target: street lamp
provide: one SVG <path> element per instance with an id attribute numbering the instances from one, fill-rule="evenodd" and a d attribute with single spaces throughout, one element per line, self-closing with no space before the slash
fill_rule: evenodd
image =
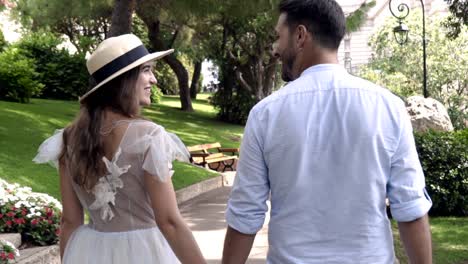
<path id="1" fill-rule="evenodd" d="M 408 5 L 404 3 L 400 3 L 397 8 L 398 12 L 397 14 L 393 11 L 392 4 L 393 0 L 389 0 L 389 8 L 391 13 L 394 17 L 398 19 L 399 25 L 393 29 L 394 36 L 396 41 L 401 45 L 405 44 L 407 42 L 409 29 L 402 21 L 407 17 L 409 13 L 409 9 Z M 425 9 L 423 0 L 418 0 L 421 4 L 422 8 L 422 16 L 423 30 L 422 34 L 423 52 L 423 94 L 426 99 L 429 95 L 427 89 L 427 75 L 426 54 L 426 50 L 425 27 Z"/>

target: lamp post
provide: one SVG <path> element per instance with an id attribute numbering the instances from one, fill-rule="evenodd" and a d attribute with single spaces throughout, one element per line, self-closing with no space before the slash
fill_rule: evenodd
<path id="1" fill-rule="evenodd" d="M 398 4 L 397 11 L 398 9 L 398 13 L 395 13 L 392 7 L 392 0 L 389 0 L 389 8 L 391 13 L 394 17 L 398 19 L 399 25 L 393 29 L 394 36 L 396 41 L 401 45 L 405 44 L 407 42 L 409 29 L 402 21 L 408 16 L 410 10 L 407 4 L 403 3 Z M 423 0 L 418 0 L 421 4 L 422 8 L 422 16 L 423 30 L 422 34 L 423 52 L 423 94 L 426 99 L 429 95 L 427 89 L 427 74 L 426 55 L 425 22 L 425 9 Z"/>

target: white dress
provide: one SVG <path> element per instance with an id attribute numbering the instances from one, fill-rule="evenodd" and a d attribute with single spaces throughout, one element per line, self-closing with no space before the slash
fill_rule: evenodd
<path id="1" fill-rule="evenodd" d="M 109 172 L 106 176 L 101 178 L 92 191 L 88 192 L 73 183 L 73 187 L 82 205 L 89 213 L 90 223 L 79 227 L 71 236 L 66 247 L 63 260 L 65 264 L 78 264 L 105 263 L 122 264 L 137 263 L 141 264 L 152 263 L 180 263 L 155 223 L 153 210 L 144 185 L 143 176 L 146 171 L 164 181 L 169 180 L 173 173 L 172 168 L 172 161 L 176 159 L 187 162 L 189 157 L 187 149 L 177 136 L 167 132 L 160 126 L 145 120 L 128 121 L 128 127 L 112 160 L 103 159 Z M 57 160 L 62 148 L 63 130 L 58 130 L 54 135 L 43 142 L 34 161 L 38 163 L 48 162 L 57 167 Z"/>

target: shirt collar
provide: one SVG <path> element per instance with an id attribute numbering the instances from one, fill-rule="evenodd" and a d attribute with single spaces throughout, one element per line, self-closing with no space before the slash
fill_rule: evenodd
<path id="1" fill-rule="evenodd" d="M 344 67 L 342 65 L 338 64 L 316 64 L 318 65 L 314 65 L 306 69 L 301 73 L 300 77 L 308 75 L 314 72 L 329 71 L 331 70 L 346 71 Z"/>

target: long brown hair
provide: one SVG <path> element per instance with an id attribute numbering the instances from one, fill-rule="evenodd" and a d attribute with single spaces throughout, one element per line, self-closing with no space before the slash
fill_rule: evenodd
<path id="1" fill-rule="evenodd" d="M 64 161 L 75 183 L 87 190 L 91 190 L 98 180 L 105 172 L 105 167 L 102 158 L 104 155 L 104 150 L 103 141 L 100 133 L 105 110 L 110 110 L 129 118 L 135 118 L 139 116 L 140 110 L 136 86 L 140 70 L 139 66 L 110 81 L 92 93 L 81 102 L 80 110 L 76 118 L 71 125 L 66 128 L 63 137 L 63 148 L 59 160 Z"/>

